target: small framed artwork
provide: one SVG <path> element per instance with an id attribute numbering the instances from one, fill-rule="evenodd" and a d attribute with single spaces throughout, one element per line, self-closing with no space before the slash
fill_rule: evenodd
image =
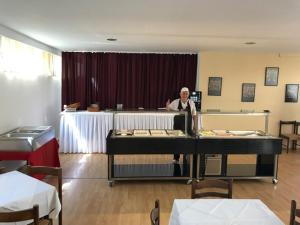
<path id="1" fill-rule="evenodd" d="M 208 96 L 221 96 L 222 82 L 222 77 L 209 77 L 208 88 Z"/>
<path id="2" fill-rule="evenodd" d="M 265 72 L 265 86 L 277 86 L 278 84 L 279 68 L 280 67 L 266 67 Z"/>
<path id="3" fill-rule="evenodd" d="M 242 86 L 242 94 L 241 101 L 244 102 L 254 102 L 255 96 L 255 88 L 256 84 L 254 83 L 243 83 Z"/>
<path id="4" fill-rule="evenodd" d="M 286 84 L 285 95 L 285 102 L 298 102 L 298 98 L 299 84 Z"/>

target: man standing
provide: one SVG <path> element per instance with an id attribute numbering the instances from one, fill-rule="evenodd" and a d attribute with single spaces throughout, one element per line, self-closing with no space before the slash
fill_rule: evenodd
<path id="1" fill-rule="evenodd" d="M 181 98 L 173 100 L 170 104 L 170 99 L 166 104 L 166 106 L 167 110 L 180 111 L 186 111 L 187 113 L 187 132 L 189 135 L 193 135 L 193 121 L 195 126 L 197 120 L 196 119 L 196 111 L 195 104 L 193 101 L 189 99 L 189 90 L 187 87 L 183 87 L 180 92 L 180 97 Z M 174 126 L 173 128 L 177 130 L 179 129 L 181 130 L 185 130 L 185 117 L 180 115 L 178 116 L 174 116 Z M 180 154 L 175 154 L 174 157 L 174 163 L 179 163 Z"/>

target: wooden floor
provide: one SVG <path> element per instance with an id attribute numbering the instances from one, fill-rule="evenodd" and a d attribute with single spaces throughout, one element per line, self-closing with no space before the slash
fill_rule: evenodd
<path id="1" fill-rule="evenodd" d="M 150 224 L 149 213 L 154 206 L 155 199 L 159 199 L 161 204 L 161 225 L 167 225 L 168 224 L 174 198 L 175 199 L 190 198 L 190 192 L 191 186 L 183 182 L 173 181 L 160 181 L 118 182 L 112 187 L 108 187 L 107 176 L 107 156 L 104 154 L 61 154 L 60 158 L 63 169 L 63 225 L 81 225 L 85 224 L 94 225 L 146 225 Z M 233 198 L 244 199 L 261 199 L 270 209 L 274 211 L 285 224 L 289 224 L 290 202 L 292 198 L 300 202 L 300 150 L 297 151 L 292 151 L 287 155 L 284 151 L 279 160 L 279 182 L 276 186 L 272 184 L 271 179 L 259 180 L 235 180 L 233 186 Z M 164 156 L 138 157 L 134 156 L 129 159 L 120 156 L 117 160 L 122 163 L 129 160 L 133 162 L 141 160 L 169 161 L 173 158 Z"/>

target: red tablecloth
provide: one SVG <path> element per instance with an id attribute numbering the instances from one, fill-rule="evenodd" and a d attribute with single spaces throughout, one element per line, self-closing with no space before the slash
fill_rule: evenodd
<path id="1" fill-rule="evenodd" d="M 59 145 L 55 137 L 53 139 L 34 151 L 30 152 L 21 152 L 17 150 L 15 151 L 0 151 L 0 160 L 27 160 L 29 165 L 36 166 L 60 167 L 59 155 L 58 154 Z"/>

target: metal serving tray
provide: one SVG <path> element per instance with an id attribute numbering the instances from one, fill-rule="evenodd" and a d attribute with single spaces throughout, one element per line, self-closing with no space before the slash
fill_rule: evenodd
<path id="1" fill-rule="evenodd" d="M 24 127 L 20 127 L 0 135 L 0 151 L 33 151 L 40 147 L 55 137 L 55 132 L 52 126 L 24 126 Z"/>

